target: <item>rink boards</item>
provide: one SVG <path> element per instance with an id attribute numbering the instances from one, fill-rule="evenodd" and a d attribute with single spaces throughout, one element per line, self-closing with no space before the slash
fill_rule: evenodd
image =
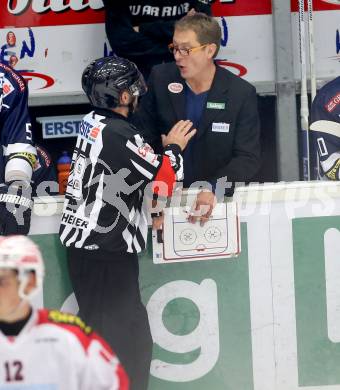
<path id="1" fill-rule="evenodd" d="M 235 197 L 239 205 L 242 242 L 241 254 L 235 259 L 166 264 L 153 264 L 151 245 L 140 258 L 142 295 L 148 309 L 154 342 L 154 349 L 151 373 L 150 390 L 198 390 L 210 388 L 216 390 L 340 390 L 340 260 L 340 184 L 321 182 L 266 185 L 237 189 Z M 69 310 L 76 310 L 66 270 L 65 253 L 58 240 L 57 234 L 62 198 L 58 204 L 41 205 L 37 202 L 31 230 L 32 236 L 42 247 L 47 264 L 47 274 L 44 293 L 44 304 L 50 307 L 63 307 Z"/>

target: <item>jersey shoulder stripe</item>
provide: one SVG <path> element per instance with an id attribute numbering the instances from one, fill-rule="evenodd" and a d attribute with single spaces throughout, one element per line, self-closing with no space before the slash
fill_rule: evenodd
<path id="1" fill-rule="evenodd" d="M 103 339 L 89 326 L 77 316 L 68 313 L 64 313 L 57 310 L 42 309 L 38 311 L 38 325 L 49 324 L 54 325 L 61 328 L 67 332 L 72 333 L 78 340 L 83 347 L 86 352 L 92 342 L 95 341 L 99 342 L 101 345 L 103 353 L 105 353 L 105 360 L 109 361 L 113 359 L 115 356 L 112 350 L 105 340 Z"/>
<path id="2" fill-rule="evenodd" d="M 54 325 L 63 329 L 67 332 L 71 333 L 76 337 L 83 347 L 86 352 L 92 340 L 92 334 L 94 333 L 91 327 L 87 325 L 78 317 L 74 315 L 68 313 L 64 313 L 56 310 L 41 309 L 38 313 L 38 325 L 42 325 L 47 324 Z"/>
<path id="3" fill-rule="evenodd" d="M 7 77 L 10 76 L 12 82 L 13 80 L 18 88 L 19 88 L 20 92 L 21 92 L 25 91 L 26 87 L 26 83 L 22 76 L 17 73 L 13 71 L 13 69 L 6 65 L 2 63 L 0 63 L 0 72 L 4 71 Z"/>

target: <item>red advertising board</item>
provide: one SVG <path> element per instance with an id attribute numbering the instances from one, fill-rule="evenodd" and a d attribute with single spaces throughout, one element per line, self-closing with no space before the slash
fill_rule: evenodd
<path id="1" fill-rule="evenodd" d="M 340 1 L 338 0 L 313 0 L 313 8 L 316 12 L 317 11 L 340 10 Z M 291 0 L 291 8 L 292 12 L 298 12 L 298 0 Z M 307 9 L 307 0 L 305 0 L 305 9 Z"/>
<path id="2" fill-rule="evenodd" d="M 102 2 L 97 0 L 83 0 L 82 2 L 78 0 L 69 0 L 60 2 L 60 0 L 51 0 L 46 2 L 39 0 L 0 0 L 0 28 L 17 27 L 36 27 L 51 26 L 66 25 L 87 24 L 100 23 L 104 22 L 104 14 Z"/>
<path id="3" fill-rule="evenodd" d="M 235 0 L 233 3 L 217 0 L 213 5 L 212 11 L 215 16 L 241 16 L 258 15 L 262 15 L 271 14 L 271 0 Z"/>
<path id="4" fill-rule="evenodd" d="M 60 0 L 52 0 L 45 2 L 41 0 L 0 0 L 0 28 L 19 27 L 33 27 L 86 24 L 100 23 L 104 22 L 104 14 L 103 5 L 100 0 L 66 0 L 61 2 Z M 271 14 L 272 10 L 271 0 L 234 0 L 234 2 L 226 2 L 222 0 L 217 0 L 213 5 L 212 11 L 215 16 L 239 16 L 262 15 Z M 314 0 L 313 4 L 315 11 L 332 10 L 340 9 L 340 4 L 339 0 Z M 298 8 L 298 0 L 291 0 L 291 8 L 294 13 Z"/>

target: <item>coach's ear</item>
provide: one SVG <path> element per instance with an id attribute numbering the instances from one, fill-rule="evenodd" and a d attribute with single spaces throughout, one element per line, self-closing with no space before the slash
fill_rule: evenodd
<path id="1" fill-rule="evenodd" d="M 217 53 L 217 47 L 215 43 L 212 43 L 208 45 L 207 49 L 208 57 L 210 58 L 214 58 Z"/>

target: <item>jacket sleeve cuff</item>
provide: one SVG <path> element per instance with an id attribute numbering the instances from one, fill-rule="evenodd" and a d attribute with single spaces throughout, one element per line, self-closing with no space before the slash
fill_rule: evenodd
<path id="1" fill-rule="evenodd" d="M 182 153 L 182 151 L 179 145 L 177 144 L 171 144 L 167 145 L 164 149 L 164 151 L 171 151 L 176 155 L 177 155 Z"/>

